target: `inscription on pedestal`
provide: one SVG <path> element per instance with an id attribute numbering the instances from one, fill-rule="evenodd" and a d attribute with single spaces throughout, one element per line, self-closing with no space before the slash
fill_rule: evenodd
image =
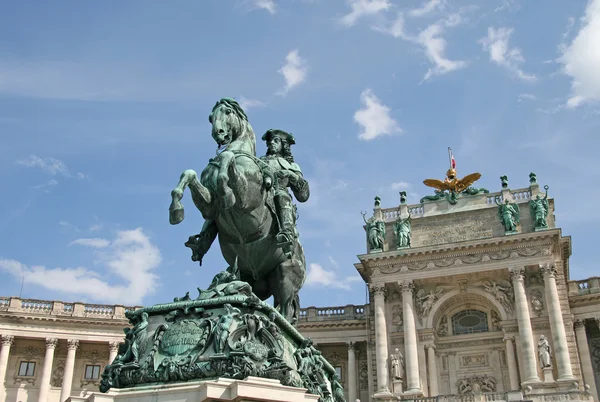
<path id="1" fill-rule="evenodd" d="M 453 220 L 453 222 L 442 220 L 436 224 L 431 224 L 415 228 L 422 246 L 426 246 L 479 239 L 492 237 L 493 233 L 491 227 L 493 223 L 490 219 L 468 219 L 466 220 Z"/>

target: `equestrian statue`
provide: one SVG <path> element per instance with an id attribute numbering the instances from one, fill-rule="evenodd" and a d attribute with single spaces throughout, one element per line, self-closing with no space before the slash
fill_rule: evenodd
<path id="1" fill-rule="evenodd" d="M 310 193 L 309 187 L 291 153 L 291 146 L 296 143 L 293 135 L 282 130 L 269 129 L 262 138 L 267 144 L 267 154 L 259 159 L 256 155 L 256 137 L 244 111 L 235 99 L 223 98 L 217 102 L 209 116 L 209 121 L 212 125 L 212 136 L 217 144 L 217 157 L 211 158 L 199 177 L 194 170 L 187 170 L 183 172 L 175 189 L 171 192 L 172 200 L 169 210 L 170 224 L 178 224 L 184 220 L 184 210 L 181 200 L 186 186 L 190 189 L 193 202 L 205 220 L 201 233 L 190 237 L 186 245 L 192 249 L 192 260 L 200 262 L 217 236 L 223 257 L 231 268 L 236 264 L 240 280 L 250 284 L 253 293 L 263 300 L 273 296 L 274 306 L 288 322 L 294 324 L 299 318 L 299 291 L 305 282 L 306 266 L 304 253 L 296 227 L 296 209 L 289 189 L 299 203 L 308 200 Z"/>

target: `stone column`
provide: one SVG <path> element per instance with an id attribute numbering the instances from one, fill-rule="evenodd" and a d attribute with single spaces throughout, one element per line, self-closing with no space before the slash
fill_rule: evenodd
<path id="1" fill-rule="evenodd" d="M 71 396 L 72 383 L 73 379 L 74 366 L 75 362 L 76 351 L 79 345 L 79 340 L 70 339 L 67 340 L 68 348 L 67 356 L 64 369 L 63 379 L 59 402 L 63 402 Z"/>
<path id="2" fill-rule="evenodd" d="M 109 359 L 108 364 L 112 364 L 117 355 L 120 342 L 112 341 L 110 342 L 109 343 Z"/>
<path id="3" fill-rule="evenodd" d="M 513 345 L 514 337 L 505 336 L 503 340 L 505 341 L 507 362 L 509 374 L 510 387 L 510 391 L 514 391 L 520 389 L 519 384 L 518 369 L 515 358 L 514 346 Z"/>
<path id="4" fill-rule="evenodd" d="M 438 381 L 437 360 L 435 352 L 435 346 L 431 344 L 429 345 L 424 345 L 427 350 L 428 365 L 429 387 L 429 396 L 434 397 L 439 394 Z"/>
<path id="5" fill-rule="evenodd" d="M 40 389 L 38 398 L 38 402 L 47 402 L 48 398 L 48 394 L 50 387 L 50 382 L 51 378 L 54 355 L 58 343 L 58 339 L 54 338 L 46 338 L 46 349 L 41 380 L 40 385 Z"/>
<path id="6" fill-rule="evenodd" d="M 406 381 L 406 393 L 421 393 L 419 378 L 418 347 L 414 308 L 413 293 L 414 285 L 412 281 L 405 281 L 401 283 L 402 289 L 403 315 L 404 337 L 405 355 L 406 373 L 405 371 Z"/>
<path id="7" fill-rule="evenodd" d="M 510 270 L 510 275 L 512 280 L 515 296 L 515 307 L 523 356 L 522 362 L 523 370 L 523 383 L 541 382 L 537 373 L 537 361 L 536 352 L 534 348 L 532 327 L 524 284 L 524 270 L 520 268 Z"/>
<path id="8" fill-rule="evenodd" d="M 553 341 L 553 352 L 556 361 L 558 374 L 558 380 L 570 381 L 574 379 L 572 371 L 565 329 L 561 310 L 559 297 L 557 289 L 556 278 L 557 271 L 554 264 L 539 265 L 543 274 L 545 285 L 545 291 L 546 301 L 550 324 Z"/>
<path id="9" fill-rule="evenodd" d="M 576 339 L 578 347 L 584 382 L 585 384 L 589 385 L 591 393 L 595 400 L 598 400 L 598 395 L 595 378 L 588 342 L 584 320 L 576 320 L 574 324 Z"/>
<path id="10" fill-rule="evenodd" d="M 388 382 L 389 381 L 388 364 L 387 358 L 388 356 L 387 330 L 385 314 L 385 284 L 377 287 L 373 287 L 372 290 L 374 294 L 375 320 L 376 361 L 377 363 L 377 381 L 378 389 L 376 393 L 390 393 Z"/>
<path id="11" fill-rule="evenodd" d="M 494 375 L 497 380 L 497 387 L 496 392 L 503 392 L 505 391 L 502 371 L 500 354 L 501 352 L 501 348 L 493 348 L 491 351 L 490 359 L 492 367 L 493 367 Z"/>
<path id="12" fill-rule="evenodd" d="M 348 366 L 347 375 L 348 397 L 349 401 L 355 401 L 357 398 L 357 380 L 356 365 L 355 346 L 355 342 L 347 342 L 348 350 Z"/>
<path id="13" fill-rule="evenodd" d="M 3 335 L 1 341 L 2 344 L 0 352 L 0 402 L 4 402 L 6 389 L 5 388 L 5 380 L 8 362 L 9 357 L 10 349 L 14 341 L 14 336 L 10 335 Z"/>

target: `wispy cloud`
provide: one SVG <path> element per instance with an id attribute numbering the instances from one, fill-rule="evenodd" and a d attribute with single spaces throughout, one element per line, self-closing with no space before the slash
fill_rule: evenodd
<path id="1" fill-rule="evenodd" d="M 522 93 L 518 95 L 518 101 L 520 102 L 537 100 L 538 99 L 536 95 L 528 93 Z"/>
<path id="2" fill-rule="evenodd" d="M 407 182 L 403 181 L 398 181 L 400 182 L 395 182 L 390 185 L 390 189 L 393 190 L 397 191 L 404 190 L 408 190 L 412 188 L 411 184 Z"/>
<path id="3" fill-rule="evenodd" d="M 284 96 L 293 88 L 300 84 L 305 80 L 307 73 L 306 61 L 301 57 L 300 57 L 298 49 L 294 49 L 287 54 L 285 64 L 278 72 L 283 75 L 285 82 L 284 88 L 278 92 L 278 94 Z"/>
<path id="4" fill-rule="evenodd" d="M 28 266 L 18 261 L 10 259 L 0 259 L 0 271 L 5 271 L 19 279 L 24 278 L 25 283 L 37 285 L 50 290 L 89 298 L 98 302 L 126 304 L 141 304 L 144 297 L 154 291 L 158 282 L 158 277 L 154 272 L 162 260 L 159 250 L 150 240 L 140 227 L 134 230 L 119 231 L 113 240 L 95 239 L 97 246 L 103 246 L 96 252 L 100 263 L 106 267 L 106 272 L 97 272 L 84 267 L 68 268 L 47 268 L 43 266 Z M 87 246 L 92 246 L 91 239 L 81 239 L 81 244 L 88 242 Z M 108 278 L 119 278 L 122 284 L 115 283 Z"/>
<path id="5" fill-rule="evenodd" d="M 317 263 L 310 263 L 305 284 L 307 287 L 319 287 L 341 289 L 346 290 L 350 290 L 353 283 L 361 282 L 362 281 L 361 277 L 357 275 L 344 277 L 339 276 L 338 272 L 331 270 L 327 270 Z"/>
<path id="6" fill-rule="evenodd" d="M 74 175 L 71 174 L 65 163 L 60 160 L 51 157 L 47 157 L 43 158 L 32 154 L 28 158 L 17 160 L 16 163 L 20 165 L 33 168 L 37 168 L 48 174 L 55 176 L 59 175 L 65 177 L 70 178 L 75 177 L 79 179 L 85 178 L 85 175 L 82 173 L 78 173 Z"/>
<path id="7" fill-rule="evenodd" d="M 566 106 L 569 108 L 575 108 L 585 103 L 594 102 L 600 100 L 600 66 L 600 0 L 591 0 L 587 5 L 580 29 L 573 40 L 565 49 L 558 61 L 562 64 L 562 71 L 571 78 L 571 93 Z"/>
<path id="8" fill-rule="evenodd" d="M 421 32 L 418 37 L 418 42 L 424 47 L 426 56 L 434 66 L 428 70 L 423 79 L 427 80 L 433 76 L 446 74 L 447 73 L 461 69 L 467 66 L 467 62 L 460 60 L 451 60 L 446 57 L 445 54 L 447 43 L 445 39 L 442 36 L 444 29 L 443 25 L 439 23 L 431 25 Z"/>
<path id="9" fill-rule="evenodd" d="M 509 48 L 509 39 L 513 32 L 512 28 L 501 27 L 497 29 L 493 27 L 489 27 L 487 36 L 478 41 L 482 46 L 484 51 L 489 52 L 490 60 L 496 64 L 505 68 L 515 75 L 518 78 L 524 81 L 534 82 L 538 79 L 535 75 L 526 73 L 519 67 L 525 60 L 521 53 L 521 50 L 517 47 Z"/>
<path id="10" fill-rule="evenodd" d="M 362 129 L 359 135 L 359 139 L 368 141 L 384 135 L 391 135 L 395 133 L 402 133 L 402 129 L 398 125 L 396 121 L 391 117 L 390 113 L 391 109 L 380 101 L 378 97 L 373 93 L 371 89 L 367 88 L 360 94 L 360 100 L 363 107 L 355 112 L 354 117 L 354 121 L 360 125 Z"/>
<path id="11" fill-rule="evenodd" d="M 48 192 L 51 190 L 49 189 L 58 185 L 58 181 L 54 179 L 52 179 L 47 182 L 39 185 L 34 186 L 35 189 L 43 189 L 43 191 L 47 193 Z"/>
<path id="12" fill-rule="evenodd" d="M 420 17 L 425 16 L 441 8 L 443 4 L 442 0 L 429 0 L 418 8 L 410 10 L 408 13 L 411 16 L 416 17 Z"/>
<path id="13" fill-rule="evenodd" d="M 253 108 L 261 108 L 266 106 L 267 105 L 263 102 L 259 100 L 253 99 L 249 99 L 243 96 L 240 96 L 238 100 L 237 98 L 239 105 L 243 108 L 241 109 L 247 110 Z"/>
<path id="14" fill-rule="evenodd" d="M 78 245 L 90 247 L 95 248 L 105 248 L 109 246 L 110 245 L 110 241 L 106 239 L 102 238 L 81 238 L 73 241 L 68 245 Z"/>
<path id="15" fill-rule="evenodd" d="M 277 6 L 274 0 L 252 0 L 252 5 L 254 9 L 260 9 L 265 10 L 271 14 L 275 14 L 277 10 Z"/>
<path id="16" fill-rule="evenodd" d="M 361 18 L 378 14 L 383 11 L 386 11 L 392 4 L 387 0 L 347 0 L 347 3 L 351 6 L 351 11 L 347 14 L 340 18 L 339 22 L 346 27 L 351 27 Z"/>

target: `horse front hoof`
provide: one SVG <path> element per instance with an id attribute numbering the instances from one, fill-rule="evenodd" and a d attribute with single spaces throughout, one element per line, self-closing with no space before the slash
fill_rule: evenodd
<path id="1" fill-rule="evenodd" d="M 175 225 L 181 223 L 184 219 L 184 209 L 182 208 L 177 208 L 173 209 L 170 209 L 169 214 L 169 220 L 170 224 Z"/>

